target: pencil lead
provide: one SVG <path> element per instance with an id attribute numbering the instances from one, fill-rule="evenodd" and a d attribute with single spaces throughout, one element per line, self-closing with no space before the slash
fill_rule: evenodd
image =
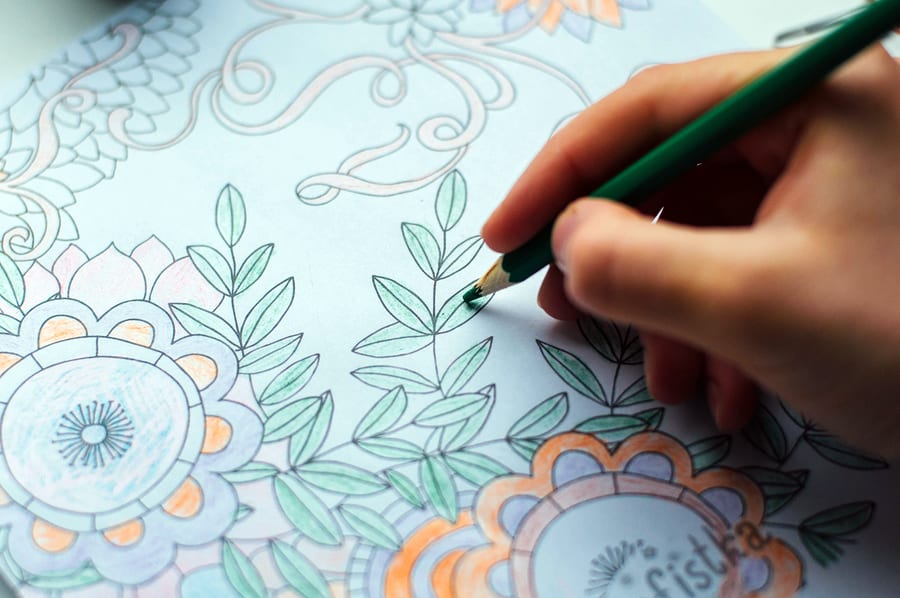
<path id="1" fill-rule="evenodd" d="M 476 284 L 463 295 L 463 302 L 470 303 L 475 300 L 482 296 L 482 291 L 480 287 Z"/>

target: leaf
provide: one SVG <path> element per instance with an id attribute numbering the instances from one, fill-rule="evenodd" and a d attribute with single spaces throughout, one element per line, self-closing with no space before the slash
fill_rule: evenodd
<path id="1" fill-rule="evenodd" d="M 269 243 L 260 247 L 255 250 L 246 258 L 238 269 L 234 281 L 234 295 L 237 296 L 249 289 L 262 275 L 268 263 L 274 248 L 273 244 Z"/>
<path id="2" fill-rule="evenodd" d="M 765 515 L 772 515 L 788 504 L 798 493 L 804 489 L 809 474 L 808 470 L 784 471 L 762 467 L 744 467 L 741 471 L 753 479 L 763 492 L 765 499 Z"/>
<path id="3" fill-rule="evenodd" d="M 620 407 L 631 406 L 652 401 L 652 398 L 647 387 L 645 376 L 641 375 L 620 393 L 618 397 L 614 398 L 613 406 Z"/>
<path id="4" fill-rule="evenodd" d="M 19 307 L 23 304 L 25 296 L 25 289 L 23 276 L 16 263 L 8 256 L 4 253 L 0 253 L 0 298 L 13 305 Z"/>
<path id="5" fill-rule="evenodd" d="M 545 360 L 563 381 L 579 393 L 605 406 L 609 406 L 605 391 L 595 376 L 585 363 L 576 356 L 564 350 L 544 342 L 537 340 L 538 345 Z"/>
<path id="6" fill-rule="evenodd" d="M 187 253 L 192 263 L 210 285 L 224 295 L 232 295 L 232 271 L 230 265 L 224 256 L 215 249 L 208 246 L 196 245 L 187 247 Z"/>
<path id="7" fill-rule="evenodd" d="M 191 334 L 209 336 L 226 342 L 236 346 L 240 345 L 237 334 L 231 326 L 219 316 L 202 308 L 186 303 L 171 303 L 170 308 L 178 321 L 187 332 Z"/>
<path id="8" fill-rule="evenodd" d="M 479 236 L 472 236 L 462 241 L 449 251 L 442 261 L 440 269 L 438 273 L 438 280 L 446 279 L 465 269 L 475 258 L 483 246 L 483 242 Z"/>
<path id="9" fill-rule="evenodd" d="M 399 385 L 403 387 L 406 392 L 412 394 L 427 394 L 439 389 L 436 385 L 420 374 L 411 370 L 395 366 L 366 366 L 353 371 L 351 375 L 367 385 L 386 390 L 392 389 Z"/>
<path id="10" fill-rule="evenodd" d="M 453 170 L 442 180 L 437 193 L 435 203 L 435 213 L 439 224 L 444 231 L 449 231 L 457 224 L 465 211 L 467 192 L 465 180 L 457 170 Z"/>
<path id="11" fill-rule="evenodd" d="M 441 251 L 437 241 L 429 230 L 422 225 L 410 223 L 402 223 L 401 229 L 407 248 L 421 271 L 433 280 L 437 278 L 441 255 Z"/>
<path id="12" fill-rule="evenodd" d="M 278 475 L 279 471 L 273 464 L 262 462 L 250 462 L 239 469 L 222 474 L 222 477 L 234 484 L 239 483 L 250 482 Z"/>
<path id="13" fill-rule="evenodd" d="M 235 511 L 234 517 L 234 521 L 239 521 L 252 514 L 256 510 L 251 507 L 245 504 L 239 504 Z"/>
<path id="14" fill-rule="evenodd" d="M 520 456 L 530 463 L 535 453 L 540 447 L 543 442 L 541 439 L 529 438 L 512 438 L 508 440 L 509 446 Z"/>
<path id="15" fill-rule="evenodd" d="M 319 397 L 308 397 L 293 402 L 281 408 L 268 417 L 264 425 L 264 431 L 263 442 L 274 442 L 288 437 L 309 424 L 319 411 Z"/>
<path id="16" fill-rule="evenodd" d="M 489 399 L 480 393 L 464 393 L 436 401 L 421 411 L 413 420 L 416 425 L 431 427 L 440 427 L 455 423 L 476 414 L 487 406 Z"/>
<path id="17" fill-rule="evenodd" d="M 715 465 L 725 458 L 730 451 L 731 443 L 731 438 L 727 435 L 720 435 L 698 441 L 686 446 L 691 456 L 694 473 L 697 473 Z"/>
<path id="18" fill-rule="evenodd" d="M 402 386 L 396 386 L 388 392 L 365 414 L 356 427 L 353 434 L 353 439 L 355 440 L 372 436 L 376 436 L 389 429 L 401 418 L 407 407 L 408 401 L 406 393 Z"/>
<path id="19" fill-rule="evenodd" d="M 610 321 L 586 317 L 579 320 L 578 324 L 583 336 L 597 352 L 601 357 L 615 364 L 624 365 L 639 365 L 643 363 L 642 349 L 637 331 L 630 325 L 620 325 Z"/>
<path id="20" fill-rule="evenodd" d="M 306 386 L 316 371 L 319 361 L 319 354 L 312 354 L 292 364 L 276 375 L 263 391 L 259 398 L 259 404 L 264 405 L 273 405 L 282 402 L 298 393 Z"/>
<path id="21" fill-rule="evenodd" d="M 331 598 L 331 592 L 327 581 L 318 569 L 294 547 L 282 541 L 275 539 L 270 544 L 273 558 L 277 568 L 289 585 L 301 595 L 306 598 Z"/>
<path id="22" fill-rule="evenodd" d="M 494 385 L 490 385 L 477 391 L 487 398 L 486 406 L 479 411 L 464 420 L 445 426 L 441 432 L 440 439 L 440 447 L 445 451 L 451 451 L 461 448 L 478 434 L 484 425 L 494 405 L 496 392 Z"/>
<path id="23" fill-rule="evenodd" d="M 535 406 L 513 424 L 507 435 L 509 438 L 541 436 L 549 432 L 559 424 L 566 416 L 568 412 L 568 401 L 567 394 L 563 392 L 552 396 Z"/>
<path id="24" fill-rule="evenodd" d="M 431 334 L 433 325 L 431 312 L 427 305 L 413 292 L 408 288 L 393 280 L 385 277 L 373 276 L 373 284 L 380 300 L 385 308 L 397 321 L 411 329 L 423 334 Z"/>
<path id="25" fill-rule="evenodd" d="M 294 433 L 291 437 L 289 445 L 289 459 L 292 466 L 297 466 L 309 460 L 318 451 L 326 437 L 330 428 L 333 412 L 333 400 L 330 392 L 325 391 L 319 404 L 318 410 L 308 426 Z"/>
<path id="26" fill-rule="evenodd" d="M 647 423 L 647 430 L 657 430 L 663 419 L 665 412 L 665 408 L 654 408 L 638 412 L 632 414 L 633 416 L 643 420 Z"/>
<path id="27" fill-rule="evenodd" d="M 354 346 L 352 351 L 358 354 L 373 357 L 394 357 L 411 354 L 431 345 L 434 338 L 430 333 L 422 333 L 412 329 L 399 322 L 395 322 L 378 330 L 366 337 Z"/>
<path id="28" fill-rule="evenodd" d="M 605 415 L 591 418 L 582 422 L 576 426 L 575 431 L 593 434 L 605 442 L 610 443 L 619 442 L 648 428 L 648 422 L 640 418 L 626 415 Z"/>
<path id="29" fill-rule="evenodd" d="M 743 430 L 744 437 L 756 448 L 772 459 L 779 462 L 784 460 L 789 450 L 785 434 L 779 422 L 765 405 L 759 404 L 755 415 Z"/>
<path id="30" fill-rule="evenodd" d="M 415 460 L 424 456 L 424 451 L 409 441 L 397 438 L 377 437 L 357 441 L 358 446 L 364 450 L 370 453 L 383 458 L 397 460 Z"/>
<path id="31" fill-rule="evenodd" d="M 464 301 L 463 297 L 473 286 L 474 280 L 455 293 L 443 303 L 435 319 L 435 332 L 440 333 L 445 333 L 460 327 L 471 319 L 486 306 L 493 295 L 479 298 L 469 302 Z"/>
<path id="32" fill-rule="evenodd" d="M 243 554 L 231 541 L 226 539 L 223 543 L 222 550 L 222 564 L 227 578 L 232 587 L 243 597 L 263 598 L 267 595 L 265 586 L 259 573 L 248 557 Z"/>
<path id="33" fill-rule="evenodd" d="M 20 326 L 20 322 L 11 316 L 4 314 L 0 314 L 0 333 L 5 334 L 18 334 Z"/>
<path id="34" fill-rule="evenodd" d="M 220 192 L 216 206 L 216 225 L 219 233 L 224 242 L 232 248 L 240 240 L 245 228 L 246 220 L 245 207 L 241 193 L 234 187 L 228 183 Z"/>
<path id="35" fill-rule="evenodd" d="M 799 530 L 800 538 L 804 546 L 816 562 L 825 567 L 838 561 L 840 557 L 843 553 L 843 549 L 834 540 L 806 530 Z"/>
<path id="36" fill-rule="evenodd" d="M 276 477 L 274 485 L 277 500 L 286 518 L 301 532 L 320 544 L 337 546 L 341 544 L 342 536 L 339 526 L 327 506 L 312 492 L 294 477 L 284 474 Z"/>
<path id="37" fill-rule="evenodd" d="M 437 514 L 455 524 L 457 516 L 457 505 L 456 488 L 449 470 L 442 460 L 436 457 L 428 456 L 420 462 L 420 476 L 425 495 Z"/>
<path id="38" fill-rule="evenodd" d="M 492 344 L 492 336 L 478 343 L 461 354 L 449 365 L 441 377 L 440 384 L 442 392 L 446 395 L 451 395 L 462 389 L 482 366 L 489 354 Z"/>
<path id="39" fill-rule="evenodd" d="M 297 475 L 306 482 L 321 489 L 343 494 L 360 495 L 371 494 L 384 489 L 388 484 L 375 475 L 358 467 L 334 461 L 318 461 L 306 464 L 296 469 Z"/>
<path id="40" fill-rule="evenodd" d="M 246 353 L 239 361 L 240 374 L 256 374 L 268 371 L 281 365 L 289 359 L 298 348 L 302 338 L 303 334 L 296 334 L 262 346 Z"/>
<path id="41" fill-rule="evenodd" d="M 465 451 L 456 451 L 444 455 L 445 461 L 453 471 L 476 486 L 480 487 L 497 477 L 509 474 L 510 470 L 506 466 L 487 456 L 480 453 Z"/>
<path id="42" fill-rule="evenodd" d="M 405 501 L 416 508 L 423 508 L 425 504 L 417 487 L 409 478 L 396 471 L 388 470 L 385 474 L 390 484 Z"/>
<path id="43" fill-rule="evenodd" d="M 252 346 L 263 340 L 279 323 L 292 303 L 294 295 L 294 278 L 288 278 L 271 289 L 253 306 L 245 319 L 241 328 L 241 341 L 246 348 Z"/>
<path id="44" fill-rule="evenodd" d="M 51 594 L 57 593 L 52 591 L 68 590 L 86 587 L 104 581 L 105 578 L 91 565 L 87 565 L 79 569 L 66 571 L 55 573 L 47 573 L 40 575 L 29 576 L 26 581 L 28 586 L 39 589 L 51 591 Z"/>
<path id="45" fill-rule="evenodd" d="M 825 510 L 802 521 L 799 526 L 799 530 L 807 530 L 825 536 L 844 537 L 861 530 L 867 526 L 874 513 L 875 503 L 868 501 L 862 501 L 846 504 Z"/>
<path id="46" fill-rule="evenodd" d="M 863 470 L 869 470 L 884 469 L 888 467 L 888 463 L 880 458 L 863 452 L 847 445 L 832 435 L 815 432 L 805 432 L 802 438 L 823 458 L 838 465 L 852 469 Z"/>
<path id="47" fill-rule="evenodd" d="M 372 544 L 391 550 L 398 550 L 402 542 L 402 538 L 393 525 L 378 513 L 371 509 L 359 505 L 343 504 L 337 509 L 350 528 L 356 532 L 364 540 Z"/>

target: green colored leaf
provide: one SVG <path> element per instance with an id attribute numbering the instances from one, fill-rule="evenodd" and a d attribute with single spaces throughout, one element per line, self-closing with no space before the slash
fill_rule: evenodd
<path id="1" fill-rule="evenodd" d="M 245 504 L 239 504 L 235 511 L 234 517 L 234 521 L 239 521 L 252 514 L 256 510 L 251 507 Z"/>
<path id="2" fill-rule="evenodd" d="M 852 469 L 869 470 L 884 469 L 888 467 L 888 463 L 880 458 L 863 452 L 843 443 L 837 438 L 831 435 L 817 432 L 808 432 L 803 435 L 804 440 L 823 458 L 838 465 Z"/>
<path id="3" fill-rule="evenodd" d="M 622 325 L 607 321 L 586 317 L 579 320 L 579 327 L 584 337 L 599 354 L 606 360 L 619 365 L 639 365 L 643 363 L 642 349 L 637 331 L 630 325 Z"/>
<path id="4" fill-rule="evenodd" d="M 393 526 L 376 511 L 359 505 L 343 504 L 337 509 L 350 528 L 356 532 L 364 541 L 391 550 L 397 550 L 402 542 L 402 538 Z"/>
<path id="5" fill-rule="evenodd" d="M 272 379 L 259 397 L 259 403 L 263 405 L 272 405 L 280 403 L 295 395 L 306 386 L 316 371 L 319 361 L 319 354 L 312 354 L 290 365 Z"/>
<path id="6" fill-rule="evenodd" d="M 303 335 L 296 334 L 262 346 L 246 353 L 239 361 L 240 374 L 256 374 L 268 371 L 282 365 L 292 356 L 299 346 Z"/>
<path id="7" fill-rule="evenodd" d="M 466 184 L 465 180 L 457 170 L 453 170 L 442 180 L 437 193 L 435 203 L 435 213 L 439 224 L 444 231 L 448 231 L 457 225 L 465 210 L 467 194 Z"/>
<path id="8" fill-rule="evenodd" d="M 241 341 L 246 348 L 252 346 L 263 340 L 277 325 L 285 315 L 293 300 L 294 294 L 294 278 L 288 278 L 277 285 L 264 295 L 251 309 L 245 319 L 241 328 Z"/>
<path id="9" fill-rule="evenodd" d="M 446 426 L 467 418 L 477 413 L 487 406 L 488 400 L 482 393 L 464 393 L 436 401 L 421 411 L 414 419 L 414 423 L 421 426 L 434 427 Z"/>
<path id="10" fill-rule="evenodd" d="M 294 547 L 282 541 L 275 539 L 270 543 L 272 556 L 279 571 L 290 586 L 305 598 L 331 598 L 331 593 L 327 581 L 318 569 Z"/>
<path id="11" fill-rule="evenodd" d="M 290 403 L 275 412 L 265 420 L 263 442 L 274 442 L 292 435 L 309 424 L 318 413 L 320 401 L 319 397 L 307 397 Z"/>
<path id="12" fill-rule="evenodd" d="M 353 371 L 352 375 L 365 384 L 384 390 L 392 389 L 401 385 L 408 394 L 427 394 L 439 389 L 436 385 L 420 374 L 411 370 L 395 366 L 366 366 Z"/>
<path id="13" fill-rule="evenodd" d="M 222 477 L 233 484 L 240 483 L 250 482 L 278 475 L 279 471 L 273 464 L 262 462 L 250 462 L 239 469 L 222 474 Z"/>
<path id="14" fill-rule="evenodd" d="M 456 488 L 451 473 L 444 462 L 438 458 L 429 456 L 420 462 L 420 476 L 423 489 L 428 500 L 438 515 L 452 522 L 456 522 L 457 514 L 457 505 Z"/>
<path id="15" fill-rule="evenodd" d="M 409 478 L 398 472 L 389 469 L 385 474 L 390 484 L 405 501 L 416 508 L 423 508 L 425 504 L 417 487 Z"/>
<path id="16" fill-rule="evenodd" d="M 361 340 L 352 350 L 358 354 L 373 357 L 394 357 L 411 354 L 431 345 L 434 337 L 429 333 L 422 333 L 412 329 L 400 323 L 396 322 L 380 329 Z"/>
<path id="17" fill-rule="evenodd" d="M 619 407 L 631 406 L 652 401 L 652 398 L 647 387 L 645 378 L 642 374 L 633 382 L 619 393 L 618 397 L 614 398 L 614 406 Z"/>
<path id="18" fill-rule="evenodd" d="M 185 330 L 191 334 L 209 336 L 226 342 L 235 346 L 239 345 L 238 337 L 231 325 L 219 316 L 202 308 L 186 303 L 171 303 L 170 307 L 175 317 Z"/>
<path id="19" fill-rule="evenodd" d="M 508 437 L 512 438 L 521 437 L 532 437 L 541 436 L 549 432 L 559 424 L 566 416 L 568 412 L 568 401 L 567 394 L 563 392 L 552 396 L 535 406 L 513 424 L 508 433 Z"/>
<path id="20" fill-rule="evenodd" d="M 825 510 L 802 521 L 799 527 L 800 530 L 807 530 L 824 536 L 845 537 L 861 530 L 868 525 L 874 513 L 875 503 L 867 501 L 862 501 L 846 504 Z"/>
<path id="21" fill-rule="evenodd" d="M 445 454 L 444 457 L 447 464 L 456 473 L 476 486 L 480 487 L 497 477 L 509 474 L 510 470 L 506 466 L 487 456 L 479 453 L 462 450 Z"/>
<path id="22" fill-rule="evenodd" d="M 416 264 L 424 274 L 432 279 L 436 279 L 440 262 L 441 251 L 437 241 L 428 229 L 418 224 L 408 223 L 402 223 L 401 228 L 405 243 Z"/>
<path id="23" fill-rule="evenodd" d="M 512 449 L 520 456 L 530 463 L 533 458 L 535 453 L 540 447 L 543 442 L 543 439 L 527 438 L 510 438 L 507 442 Z"/>
<path id="24" fill-rule="evenodd" d="M 20 322 L 14 318 L 5 314 L 0 314 L 0 333 L 5 334 L 18 334 L 20 325 Z"/>
<path id="25" fill-rule="evenodd" d="M 761 489 L 765 498 L 765 515 L 772 515 L 788 504 L 805 487 L 808 476 L 808 470 L 784 471 L 762 467 L 743 467 L 742 472 L 749 476 Z"/>
<path id="26" fill-rule="evenodd" d="M 686 446 L 691 456 L 692 460 L 693 469 L 696 474 L 717 464 L 728 455 L 731 445 L 731 438 L 727 435 L 720 435 L 698 441 Z"/>
<path id="27" fill-rule="evenodd" d="M 403 439 L 383 437 L 384 438 L 374 437 L 376 438 L 363 439 L 356 442 L 363 450 L 380 457 L 388 459 L 401 460 L 414 460 L 424 456 L 424 451 L 412 443 Z"/>
<path id="28" fill-rule="evenodd" d="M 227 260 L 222 254 L 212 247 L 200 245 L 186 247 L 188 256 L 195 267 L 209 284 L 224 295 L 230 295 L 232 291 L 232 272 L 231 267 Z"/>
<path id="29" fill-rule="evenodd" d="M 23 276 L 16 263 L 8 256 L 4 253 L 0 253 L 0 298 L 13 305 L 19 307 L 23 304 L 25 296 L 25 289 Z"/>
<path id="30" fill-rule="evenodd" d="M 311 491 L 295 478 L 287 474 L 276 477 L 274 485 L 276 498 L 286 518 L 301 532 L 320 544 L 337 546 L 341 544 L 342 536 L 340 529 L 329 508 Z"/>
<path id="31" fill-rule="evenodd" d="M 239 241 L 244 231 L 246 222 L 245 206 L 241 193 L 229 183 L 222 190 L 219 195 L 216 206 L 216 223 L 219 234 L 225 243 L 232 247 Z"/>
<path id="32" fill-rule="evenodd" d="M 477 391 L 487 399 L 486 406 L 463 420 L 446 425 L 442 430 L 440 436 L 440 447 L 445 451 L 452 451 L 461 448 L 475 437 L 483 427 L 495 403 L 496 393 L 494 385 L 489 385 Z"/>
<path id="33" fill-rule="evenodd" d="M 381 302 L 387 311 L 400 323 L 417 332 L 431 334 L 433 325 L 431 310 L 413 291 L 393 280 L 385 277 L 373 276 L 373 284 Z"/>
<path id="34" fill-rule="evenodd" d="M 78 588 L 83 588 L 106 580 L 93 566 L 88 565 L 73 571 L 66 571 L 58 573 L 47 573 L 28 577 L 27 582 L 28 586 L 42 590 L 53 591 L 70 590 Z"/>
<path id="35" fill-rule="evenodd" d="M 605 442 L 610 443 L 619 442 L 635 434 L 645 430 L 649 426 L 648 422 L 637 417 L 625 415 L 605 415 L 591 418 L 582 422 L 576 426 L 575 431 L 592 434 Z"/>
<path id="36" fill-rule="evenodd" d="M 372 436 L 376 436 L 389 429 L 401 418 L 407 407 L 408 403 L 407 396 L 403 386 L 396 386 L 379 399 L 360 421 L 355 430 L 353 436 L 354 440 Z"/>
<path id="37" fill-rule="evenodd" d="M 311 459 L 320 448 L 325 439 L 330 428 L 333 412 L 333 400 L 330 392 L 326 391 L 323 395 L 316 413 L 309 425 L 294 433 L 291 437 L 289 445 L 289 459 L 292 466 L 297 466 Z"/>
<path id="38" fill-rule="evenodd" d="M 224 540 L 222 548 L 222 564 L 227 578 L 232 587 L 244 598 L 263 598 L 267 595 L 265 586 L 259 573 L 249 558 L 245 555 L 229 540 Z"/>
<path id="39" fill-rule="evenodd" d="M 605 406 L 609 406 L 605 391 L 593 373 L 583 361 L 573 354 L 552 345 L 538 340 L 537 343 L 545 360 L 563 381 L 579 393 Z"/>
<path id="40" fill-rule="evenodd" d="M 469 283 L 446 300 L 439 310 L 435 320 L 435 331 L 439 333 L 447 333 L 463 325 L 480 312 L 489 302 L 492 296 L 482 297 L 470 302 L 463 301 L 463 297 L 472 287 L 474 283 Z"/>
<path id="41" fill-rule="evenodd" d="M 654 430 L 658 429 L 663 419 L 665 412 L 665 408 L 653 408 L 631 414 L 633 416 L 643 420 L 647 423 L 647 430 Z"/>
<path id="42" fill-rule="evenodd" d="M 800 538 L 804 546 L 816 562 L 822 566 L 826 567 L 838 561 L 843 553 L 843 550 L 834 539 L 822 536 L 813 532 L 801 529 L 799 532 Z"/>
<path id="43" fill-rule="evenodd" d="M 270 243 L 260 247 L 253 251 L 243 262 L 239 268 L 235 276 L 234 289 L 234 295 L 237 296 L 248 290 L 253 284 L 259 280 L 266 268 L 274 248 L 274 245 Z"/>
<path id="44" fill-rule="evenodd" d="M 319 488 L 342 494 L 361 495 L 371 494 L 384 489 L 387 485 L 381 478 L 367 471 L 355 466 L 335 461 L 318 461 L 304 464 L 296 470 L 298 476 L 306 482 Z"/>
<path id="45" fill-rule="evenodd" d="M 478 343 L 461 354 L 449 365 L 441 377 L 440 384 L 442 391 L 445 395 L 452 395 L 463 388 L 471 379 L 484 363 L 489 354 L 492 344 L 492 336 Z"/>
<path id="46" fill-rule="evenodd" d="M 755 415 L 743 430 L 743 435 L 751 444 L 770 458 L 780 462 L 786 457 L 789 449 L 785 434 L 779 422 L 765 405 L 759 404 Z"/>
<path id="47" fill-rule="evenodd" d="M 438 280 L 446 279 L 456 274 L 466 268 L 475 258 L 483 246 L 483 242 L 479 236 L 473 236 L 464 240 L 451 249 L 444 258 L 438 274 Z"/>

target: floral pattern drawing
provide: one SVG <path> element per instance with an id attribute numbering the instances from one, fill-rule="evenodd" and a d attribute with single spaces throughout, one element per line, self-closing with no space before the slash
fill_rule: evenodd
<path id="1" fill-rule="evenodd" d="M 772 397 L 766 397 L 754 420 L 739 435 L 720 435 L 696 413 L 655 403 L 647 388 L 638 333 L 628 325 L 583 318 L 577 325 L 550 326 L 523 294 L 465 304 L 460 298 L 488 261 L 476 227 L 523 162 L 567 119 L 644 64 L 726 49 L 732 41 L 690 0 L 436 0 L 234 1 L 146 0 L 136 4 L 32 74 L 0 110 L 0 573 L 24 596 L 288 596 L 352 598 L 375 596 L 775 596 L 866 588 L 900 579 L 872 556 L 900 527 L 888 501 L 900 481 L 889 462 L 851 447 Z"/>

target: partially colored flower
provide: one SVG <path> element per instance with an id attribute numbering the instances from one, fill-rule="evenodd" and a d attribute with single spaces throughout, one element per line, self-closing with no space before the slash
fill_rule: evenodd
<path id="1" fill-rule="evenodd" d="M 394 45 L 402 45 L 410 36 L 423 45 L 430 43 L 436 32 L 453 32 L 460 16 L 454 9 L 461 0 L 368 0 L 371 9 L 366 16 L 366 20 L 373 23 L 390 25 L 389 40 Z"/>
<path id="2" fill-rule="evenodd" d="M 496 10 L 506 16 L 505 26 L 508 31 L 544 7 L 544 11 L 540 19 L 540 25 L 546 32 L 552 32 L 561 24 L 571 33 L 584 41 L 590 40 L 591 25 L 596 22 L 609 26 L 620 27 L 622 23 L 621 8 L 638 9 L 645 9 L 650 7 L 649 0 L 550 0 L 548 4 L 545 0 L 496 0 Z"/>

